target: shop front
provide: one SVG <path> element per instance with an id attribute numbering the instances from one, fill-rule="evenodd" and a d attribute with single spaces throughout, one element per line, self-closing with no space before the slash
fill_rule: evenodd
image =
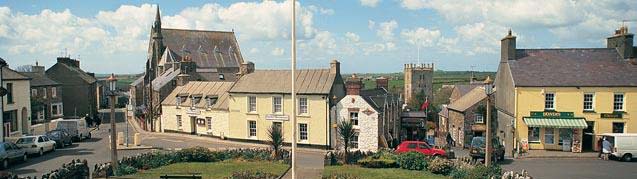
<path id="1" fill-rule="evenodd" d="M 521 137 L 522 148 L 526 150 L 552 150 L 570 152 L 582 152 L 582 143 L 583 129 L 587 128 L 587 124 L 585 118 L 579 117 L 574 117 L 573 112 L 531 112 L 530 117 L 522 117 L 527 130 L 526 137 L 522 133 L 520 137 Z"/>

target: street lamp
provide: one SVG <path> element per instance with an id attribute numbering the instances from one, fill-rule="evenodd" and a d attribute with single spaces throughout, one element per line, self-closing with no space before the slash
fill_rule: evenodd
<path id="1" fill-rule="evenodd" d="M 109 83 L 110 109 L 111 109 L 110 113 L 111 133 L 111 138 L 110 143 L 111 147 L 111 163 L 114 172 L 117 171 L 117 164 L 118 166 L 117 157 L 117 144 L 116 142 L 117 136 L 115 118 L 115 99 L 117 95 L 116 92 L 116 84 L 117 80 L 114 74 L 111 74 L 111 75 L 107 80 Z"/>
<path id="2" fill-rule="evenodd" d="M 484 82 L 484 87 L 487 98 L 486 113 L 486 138 L 485 159 L 485 164 L 487 167 L 490 166 L 491 162 L 492 151 L 491 136 L 491 127 L 490 120 L 491 122 L 490 113 L 490 105 L 491 101 L 490 100 L 490 96 L 493 92 L 493 79 L 492 81 L 488 75 Z"/>

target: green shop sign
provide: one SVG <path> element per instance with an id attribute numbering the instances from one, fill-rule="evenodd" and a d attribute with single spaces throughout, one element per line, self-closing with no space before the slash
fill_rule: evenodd
<path id="1" fill-rule="evenodd" d="M 531 117 L 538 118 L 574 118 L 574 113 L 572 112 L 564 112 L 546 111 L 532 111 L 531 113 Z"/>
<path id="2" fill-rule="evenodd" d="M 623 118 L 623 113 L 601 113 L 600 116 L 602 118 Z"/>

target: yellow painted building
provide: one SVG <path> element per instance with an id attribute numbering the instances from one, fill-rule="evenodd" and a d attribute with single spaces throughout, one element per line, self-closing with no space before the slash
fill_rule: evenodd
<path id="1" fill-rule="evenodd" d="M 496 87 L 497 130 L 493 133 L 505 146 L 507 155 L 526 150 L 556 150 L 577 152 L 597 150 L 597 141 L 601 133 L 637 133 L 637 71 L 636 53 L 633 44 L 633 35 L 623 29 L 607 39 L 607 48 L 526 49 L 516 49 L 516 37 L 509 33 L 501 42 L 501 58 L 495 83 Z"/>
<path id="2" fill-rule="evenodd" d="M 282 127 L 284 135 L 284 142 L 290 143 L 293 138 L 293 127 L 291 121 L 291 115 L 296 115 L 298 125 L 297 132 L 298 144 L 302 146 L 332 147 L 335 130 L 332 126 L 336 123 L 331 116 L 330 110 L 337 100 L 344 96 L 344 87 L 339 68 L 339 62 L 332 61 L 330 69 L 310 69 L 298 70 L 296 83 L 297 89 L 297 105 L 292 104 L 289 81 L 291 74 L 289 70 L 256 70 L 248 73 L 239 78 L 234 87 L 230 90 L 229 107 L 230 114 L 228 138 L 236 140 L 260 142 L 269 141 L 268 130 L 273 125 Z M 297 114 L 292 113 L 295 105 L 297 109 Z"/>

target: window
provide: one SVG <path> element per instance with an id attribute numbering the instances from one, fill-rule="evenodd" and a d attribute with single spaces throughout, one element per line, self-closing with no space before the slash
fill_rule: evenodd
<path id="1" fill-rule="evenodd" d="M 11 83 L 7 83 L 6 85 L 7 95 L 6 93 L 7 100 L 7 104 L 11 104 L 14 103 L 13 96 L 13 84 Z"/>
<path id="2" fill-rule="evenodd" d="M 528 142 L 540 142 L 540 128 L 534 127 L 529 127 L 528 130 Z"/>
<path id="3" fill-rule="evenodd" d="M 207 108 L 210 108 L 217 102 L 218 98 L 217 96 L 208 96 L 206 99 L 206 104 Z"/>
<path id="4" fill-rule="evenodd" d="M 176 105 L 178 108 L 181 104 L 181 101 L 182 97 L 178 97 L 180 96 L 176 97 Z"/>
<path id="5" fill-rule="evenodd" d="M 418 144 L 420 149 L 427 149 L 432 148 L 430 146 L 425 143 L 420 143 Z"/>
<path id="6" fill-rule="evenodd" d="M 620 93 L 616 93 L 615 95 L 614 93 L 614 97 L 613 110 L 616 111 L 623 111 L 624 98 L 624 94 Z"/>
<path id="7" fill-rule="evenodd" d="M 545 110 L 554 110 L 555 108 L 554 109 L 555 101 L 555 94 L 553 93 L 546 93 L 545 96 Z"/>
<path id="8" fill-rule="evenodd" d="M 299 98 L 299 114 L 308 114 L 308 103 L 307 98 Z"/>
<path id="9" fill-rule="evenodd" d="M 13 110 L 9 111 L 5 111 L 3 114 L 3 117 L 5 124 L 8 123 L 10 123 L 10 132 L 14 132 L 18 130 L 18 125 L 17 110 Z"/>
<path id="10" fill-rule="evenodd" d="M 565 140 L 572 141 L 572 129 L 563 128 L 559 130 L 559 145 L 563 145 L 564 141 Z"/>
<path id="11" fill-rule="evenodd" d="M 256 112 L 257 108 L 256 110 L 257 99 L 256 101 L 256 96 L 249 96 L 248 99 L 248 112 Z"/>
<path id="12" fill-rule="evenodd" d="M 32 97 L 36 97 L 37 95 L 37 89 L 31 89 L 31 95 Z"/>
<path id="13" fill-rule="evenodd" d="M 51 113 L 53 116 L 57 116 L 62 115 L 63 108 L 62 103 L 58 103 L 54 104 L 51 104 Z"/>
<path id="14" fill-rule="evenodd" d="M 52 87 L 51 90 L 51 97 L 57 97 L 57 88 L 56 87 Z"/>
<path id="15" fill-rule="evenodd" d="M 201 101 L 202 96 L 200 94 L 198 95 L 191 95 L 191 108 L 195 108 L 197 104 Z"/>
<path id="16" fill-rule="evenodd" d="M 624 127 L 625 123 L 621 122 L 616 122 L 612 123 L 612 132 L 615 133 L 624 133 Z"/>
<path id="17" fill-rule="evenodd" d="M 410 149 L 416 149 L 417 144 L 415 143 L 408 143 L 408 144 L 407 148 Z"/>
<path id="18" fill-rule="evenodd" d="M 358 112 L 350 112 L 350 121 L 352 124 L 353 125 L 357 126 L 358 124 Z"/>
<path id="19" fill-rule="evenodd" d="M 478 124 L 484 123 L 484 119 L 482 115 L 483 114 L 476 114 L 475 119 L 475 123 L 480 123 Z"/>
<path id="20" fill-rule="evenodd" d="M 583 107 L 584 111 L 593 111 L 593 102 L 594 94 L 590 93 L 586 93 L 585 95 L 584 93 L 584 100 Z"/>
<path id="21" fill-rule="evenodd" d="M 182 116 L 180 115 L 176 115 L 177 123 L 177 125 L 180 129 L 182 126 Z"/>
<path id="22" fill-rule="evenodd" d="M 212 130 L 212 118 L 210 117 L 206 117 L 206 122 L 207 130 Z"/>
<path id="23" fill-rule="evenodd" d="M 308 139 L 308 128 L 307 124 L 301 124 L 303 123 L 299 124 L 299 139 L 302 141 L 307 141 Z"/>
<path id="24" fill-rule="evenodd" d="M 273 113 L 281 113 L 282 111 L 282 97 L 280 97 L 276 96 L 278 97 L 273 97 Z"/>
<path id="25" fill-rule="evenodd" d="M 42 95 L 45 100 L 47 97 L 47 88 L 45 87 L 44 86 Z"/>
<path id="26" fill-rule="evenodd" d="M 257 131 L 256 125 L 256 121 L 248 121 L 249 135 L 249 137 L 256 137 Z"/>
<path id="27" fill-rule="evenodd" d="M 356 148 L 354 149 L 358 148 L 358 146 L 359 140 L 358 142 L 359 137 L 359 133 L 357 132 L 355 132 L 351 139 L 351 148 Z"/>
<path id="28" fill-rule="evenodd" d="M 37 119 L 40 120 L 44 120 L 45 116 L 45 114 L 44 110 L 40 110 L 42 111 L 37 111 Z"/>
<path id="29" fill-rule="evenodd" d="M 544 138 L 545 142 L 545 144 L 554 144 L 554 129 L 552 128 L 545 128 Z"/>

